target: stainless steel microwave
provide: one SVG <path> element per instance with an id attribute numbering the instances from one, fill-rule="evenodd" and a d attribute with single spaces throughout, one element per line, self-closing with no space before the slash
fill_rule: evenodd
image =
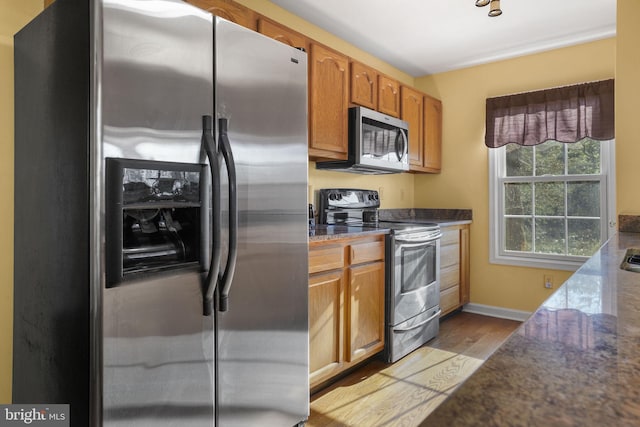
<path id="1" fill-rule="evenodd" d="M 408 123 L 397 118 L 362 107 L 351 107 L 349 111 L 349 127 L 348 156 L 347 160 L 338 161 L 316 162 L 316 169 L 328 169 L 354 173 L 371 174 L 397 173 L 409 170 L 408 153 Z"/>

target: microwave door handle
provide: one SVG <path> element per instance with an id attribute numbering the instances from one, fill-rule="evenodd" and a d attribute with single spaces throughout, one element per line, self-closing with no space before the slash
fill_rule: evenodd
<path id="1" fill-rule="evenodd" d="M 229 184 L 229 250 L 224 272 L 221 279 L 218 307 L 220 312 L 228 311 L 228 298 L 235 271 L 237 256 L 238 217 L 237 194 L 237 184 L 235 163 L 228 136 L 228 119 L 222 118 L 218 122 L 219 136 L 219 144 L 227 169 Z"/>
<path id="2" fill-rule="evenodd" d="M 399 133 L 401 138 L 396 138 L 396 155 L 398 159 L 398 161 L 402 161 L 406 153 L 408 144 L 407 136 L 404 130 L 403 129 L 399 129 Z M 398 147 L 398 139 L 401 139 L 402 143 L 401 144 L 401 148 Z"/>
<path id="3" fill-rule="evenodd" d="M 209 316 L 212 314 L 213 306 L 213 296 L 215 291 L 220 268 L 221 256 L 221 249 L 220 240 L 221 230 L 220 207 L 220 167 L 218 161 L 217 151 L 212 134 L 212 117 L 208 115 L 202 116 L 203 130 L 202 143 L 204 147 L 209 163 L 211 175 L 211 185 L 212 189 L 211 194 L 212 221 L 211 240 L 211 257 L 208 272 L 203 285 L 203 316 Z"/>

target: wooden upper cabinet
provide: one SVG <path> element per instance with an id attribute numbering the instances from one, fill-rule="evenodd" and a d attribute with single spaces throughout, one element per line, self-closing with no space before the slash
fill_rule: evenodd
<path id="1" fill-rule="evenodd" d="M 423 161 L 424 150 L 423 143 L 423 127 L 424 113 L 423 94 L 410 87 L 401 86 L 401 119 L 405 121 L 409 124 L 409 159 L 410 165 L 423 166 Z"/>
<path id="2" fill-rule="evenodd" d="M 440 100 L 425 95 L 424 100 L 424 157 L 423 164 L 425 172 L 439 173 L 441 170 L 442 128 L 442 104 Z"/>
<path id="3" fill-rule="evenodd" d="M 359 105 L 375 110 L 377 107 L 378 83 L 378 74 L 376 70 L 370 67 L 356 61 L 351 61 L 350 66 L 350 102 Z"/>
<path id="4" fill-rule="evenodd" d="M 384 113 L 394 117 L 400 117 L 400 95 L 399 82 L 384 75 L 380 74 L 378 77 L 378 106 L 377 110 L 382 113 Z"/>
<path id="5" fill-rule="evenodd" d="M 257 31 L 257 15 L 254 11 L 231 0 L 185 0 L 186 2 L 198 7 L 220 17 L 243 26 L 252 30 Z"/>
<path id="6" fill-rule="evenodd" d="M 347 159 L 348 143 L 348 106 L 349 92 L 348 57 L 320 44 L 312 43 L 310 47 L 309 64 L 309 156 L 313 159 L 338 159 L 343 160 Z"/>
<path id="7" fill-rule="evenodd" d="M 308 39 L 303 35 L 289 28 L 267 18 L 260 17 L 258 21 L 258 31 L 262 34 L 288 45 L 297 48 L 302 48 L 306 51 L 308 51 Z"/>

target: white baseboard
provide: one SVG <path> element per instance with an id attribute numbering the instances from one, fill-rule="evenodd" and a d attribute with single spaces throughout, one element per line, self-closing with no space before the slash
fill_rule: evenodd
<path id="1" fill-rule="evenodd" d="M 512 309 L 473 303 L 469 303 L 463 306 L 463 311 L 466 312 L 500 318 L 518 321 L 525 321 L 533 313 L 525 311 Z"/>

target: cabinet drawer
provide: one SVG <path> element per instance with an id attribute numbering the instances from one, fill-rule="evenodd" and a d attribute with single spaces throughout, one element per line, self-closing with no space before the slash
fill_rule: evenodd
<path id="1" fill-rule="evenodd" d="M 314 248 L 309 251 L 309 274 L 330 270 L 343 268 L 345 264 L 344 249 L 342 246 L 328 246 L 326 247 L 322 247 Z"/>
<path id="2" fill-rule="evenodd" d="M 459 286 L 455 286 L 440 292 L 440 307 L 443 314 L 459 306 Z"/>
<path id="3" fill-rule="evenodd" d="M 441 259 L 440 263 L 441 269 L 452 265 L 459 264 L 460 260 L 460 253 L 459 244 L 448 244 L 450 245 L 441 246 Z"/>
<path id="4" fill-rule="evenodd" d="M 460 277 L 460 268 L 459 264 L 455 264 L 442 269 L 441 268 L 440 279 L 440 290 L 443 291 L 454 286 L 459 285 Z"/>
<path id="5" fill-rule="evenodd" d="M 446 245 L 455 243 L 459 243 L 459 230 L 457 229 L 454 229 L 450 230 L 443 230 L 442 233 L 441 241 L 441 245 Z"/>
<path id="6" fill-rule="evenodd" d="M 384 254 L 385 246 L 383 241 L 378 241 L 374 242 L 369 242 L 350 245 L 350 264 L 358 264 L 368 262 L 376 261 L 384 259 Z"/>

